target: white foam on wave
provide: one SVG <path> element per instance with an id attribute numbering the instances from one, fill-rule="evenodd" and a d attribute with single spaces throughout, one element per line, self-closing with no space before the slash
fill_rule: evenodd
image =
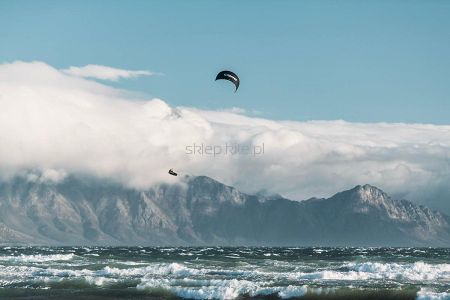
<path id="1" fill-rule="evenodd" d="M 348 269 L 348 271 L 329 270 L 325 270 L 317 272 L 312 272 L 308 273 L 300 272 L 290 274 L 287 278 L 296 279 L 325 280 L 344 280 L 348 281 L 367 280 L 383 280 L 383 279 L 414 282 L 433 281 L 437 281 L 445 283 L 450 283 L 450 264 L 429 264 L 422 262 L 418 262 L 405 264 L 393 263 L 363 262 L 365 263 L 349 263 L 341 267 Z"/>
<path id="2" fill-rule="evenodd" d="M 107 266 L 101 269 L 95 270 L 85 269 L 66 269 L 47 267 L 39 267 L 42 265 L 30 266 L 24 265 L 0 266 L 0 286 L 32 279 L 34 283 L 44 282 L 42 283 L 57 282 L 66 279 L 70 280 L 75 279 L 80 279 L 84 280 L 89 284 L 100 286 L 108 282 L 116 280 L 126 280 L 132 278 L 137 278 L 166 277 L 172 280 L 179 278 L 184 278 L 192 276 L 205 274 L 208 270 L 189 268 L 181 264 L 176 263 L 162 264 L 154 264 L 137 267 L 120 268 Z M 24 259 L 28 262 L 38 258 L 31 258 L 29 257 Z"/>
<path id="3" fill-rule="evenodd" d="M 169 264 L 155 264 L 142 267 L 126 268 L 121 268 L 106 266 L 102 269 L 93 271 L 85 269 L 79 270 L 62 270 L 51 268 L 42 269 L 35 275 L 42 275 L 66 277 L 71 276 L 97 276 L 120 277 L 128 278 L 129 277 L 142 276 L 140 277 L 159 275 L 172 275 L 183 277 L 191 275 L 201 274 L 203 271 L 188 268 L 178 263 L 171 263 Z"/>
<path id="4" fill-rule="evenodd" d="M 32 282 L 35 284 L 45 285 L 40 287 L 44 289 L 46 284 L 74 279 L 77 280 L 83 280 L 87 283 L 93 285 L 102 286 L 109 282 L 114 282 L 118 279 L 102 277 L 94 271 L 85 269 L 81 270 L 65 270 L 50 268 L 40 268 L 28 266 L 4 266 L 0 268 L 0 286 L 7 286 L 13 284 L 28 282 Z"/>
<path id="5" fill-rule="evenodd" d="M 166 264 L 160 263 L 162 264 L 154 264 L 146 265 L 141 267 L 125 268 L 120 268 L 107 266 L 100 270 L 95 271 L 95 275 L 101 276 L 118 277 L 140 277 L 160 275 L 160 276 L 183 277 L 205 274 L 207 270 L 190 268 L 178 263 L 174 263 Z"/>
<path id="6" fill-rule="evenodd" d="M 80 277 L 95 276 L 95 273 L 99 271 L 94 271 L 86 269 L 78 270 L 64 269 L 64 270 L 52 268 L 42 268 L 44 269 L 39 269 L 33 272 L 32 273 L 33 276 L 39 278 L 47 277 L 51 277 L 55 278 L 56 277 L 60 278 L 75 277 Z"/>
<path id="7" fill-rule="evenodd" d="M 141 266 L 148 265 L 148 262 L 140 261 L 141 262 L 137 261 L 116 261 L 113 263 L 117 264 L 129 266 Z"/>
<path id="8" fill-rule="evenodd" d="M 415 281 L 433 281 L 435 280 L 450 281 L 450 264 L 430 264 L 419 261 L 414 263 L 405 264 L 391 263 L 378 263 L 374 262 L 356 263 L 347 264 L 349 268 L 359 273 L 370 274 L 369 278 L 373 278 L 374 274 L 377 279 L 380 275 L 382 278 Z"/>
<path id="9" fill-rule="evenodd" d="M 76 270 L 64 269 L 46 268 L 38 269 L 33 267 L 25 270 L 24 275 L 32 278 L 32 281 L 36 283 L 41 283 L 41 282 L 45 284 L 53 282 L 60 282 L 64 280 L 84 280 L 87 284 L 99 286 L 103 286 L 112 282 L 117 282 L 123 278 L 117 277 L 112 277 L 106 276 L 104 270 L 92 270 L 86 269 Z"/>
<path id="10" fill-rule="evenodd" d="M 314 254 L 315 253 L 320 254 L 324 252 L 329 252 L 325 249 L 319 249 L 321 248 L 317 249 L 313 249 Z"/>
<path id="11" fill-rule="evenodd" d="M 436 292 L 432 290 L 422 288 L 417 294 L 416 300 L 450 300 L 450 293 L 446 292 Z"/>
<path id="12" fill-rule="evenodd" d="M 28 278 L 32 277 L 33 272 L 39 270 L 38 268 L 26 266 L 1 266 L 0 269 L 0 286 L 6 286 L 12 284 L 19 283 L 24 281 Z"/>
<path id="13" fill-rule="evenodd" d="M 282 299 L 286 299 L 294 297 L 299 297 L 305 295 L 307 292 L 307 287 L 305 286 L 295 286 L 289 285 L 289 286 L 279 291 L 278 294 Z"/>
<path id="14" fill-rule="evenodd" d="M 119 280 L 117 279 L 103 277 L 91 276 L 86 276 L 84 277 L 83 277 L 86 282 L 91 285 L 95 285 L 101 287 L 111 283 L 117 282 Z"/>
<path id="15" fill-rule="evenodd" d="M 252 297 L 267 295 L 277 294 L 280 298 L 285 299 L 302 296 L 306 294 L 308 290 L 307 286 L 302 285 L 298 286 L 291 285 L 287 286 L 272 286 L 273 282 L 262 282 L 245 280 L 231 279 L 225 279 L 221 280 L 217 279 L 208 280 L 200 279 L 187 279 L 173 280 L 165 278 L 149 278 L 142 281 L 136 288 L 140 290 L 153 289 L 157 289 L 161 288 L 169 291 L 179 297 L 191 299 L 234 299 L 244 295 L 248 295 Z"/>
<path id="16" fill-rule="evenodd" d="M 160 264 L 150 265 L 146 267 L 143 268 L 144 273 L 142 274 L 147 275 L 151 275 L 155 274 L 160 275 L 165 275 L 186 276 L 203 274 L 205 272 L 200 269 L 189 268 L 181 264 L 177 263 L 171 263 L 169 264 Z"/>
<path id="17" fill-rule="evenodd" d="M 39 254 L 35 255 L 31 255 L 9 256 L 0 256 L 0 261 L 7 261 L 26 262 L 24 263 L 31 262 L 33 263 L 36 262 L 61 261 L 68 261 L 74 258 L 75 255 L 72 253 L 68 254 L 59 254 L 43 255 Z"/>

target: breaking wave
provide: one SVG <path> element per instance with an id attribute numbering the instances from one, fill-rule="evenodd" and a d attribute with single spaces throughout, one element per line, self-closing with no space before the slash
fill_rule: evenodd
<path id="1" fill-rule="evenodd" d="M 256 298 L 277 297 L 282 299 L 307 297 L 313 299 L 335 295 L 345 298 L 368 295 L 379 293 L 393 293 L 396 299 L 450 299 L 450 268 L 448 252 L 434 249 L 407 249 L 403 251 L 388 249 L 389 256 L 376 249 L 354 249 L 280 248 L 144 248 L 140 247 L 130 248 L 23 248 L 5 247 L 0 252 L 0 286 L 4 294 L 15 289 L 22 289 L 62 291 L 104 293 L 120 291 L 131 293 L 129 298 L 141 298 L 145 296 L 190 298 L 195 299 L 230 299 L 244 297 Z"/>

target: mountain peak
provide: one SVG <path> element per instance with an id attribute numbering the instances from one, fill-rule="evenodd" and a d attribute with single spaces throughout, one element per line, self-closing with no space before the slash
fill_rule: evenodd
<path id="1" fill-rule="evenodd" d="M 366 191 L 364 192 L 371 191 L 379 191 L 383 192 L 382 190 L 375 186 L 369 184 L 365 184 L 363 185 L 359 185 L 355 186 L 352 190 L 361 191 Z"/>
<path id="2" fill-rule="evenodd" d="M 380 204 L 386 202 L 386 200 L 390 199 L 390 198 L 385 192 L 378 188 L 374 186 L 367 184 L 363 185 L 359 185 L 352 189 L 348 191 L 352 196 L 351 198 L 355 200 L 358 200 L 358 202 L 363 202 L 376 204 Z"/>

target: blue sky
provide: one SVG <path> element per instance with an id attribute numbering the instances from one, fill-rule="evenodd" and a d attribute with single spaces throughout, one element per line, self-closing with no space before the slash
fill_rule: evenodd
<path id="1" fill-rule="evenodd" d="M 163 99 L 172 105 L 192 106 L 205 109 L 240 107 L 251 113 L 256 110 L 262 117 L 274 119 L 309 120 L 328 120 L 341 119 L 360 122 L 409 122 L 450 124 L 450 1 L 137 1 L 0 1 L 0 62 L 40 60 L 59 68 L 97 64 L 126 69 L 149 69 L 166 75 L 136 78 L 115 83 L 118 87 L 134 90 Z M 222 69 L 234 70 L 241 78 L 241 86 L 237 93 L 225 82 L 214 82 L 215 74 Z"/>

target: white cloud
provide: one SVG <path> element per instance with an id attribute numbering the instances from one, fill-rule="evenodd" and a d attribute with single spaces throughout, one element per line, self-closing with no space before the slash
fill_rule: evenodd
<path id="1" fill-rule="evenodd" d="M 126 70 L 114 68 L 106 66 L 90 64 L 82 67 L 78 67 L 72 66 L 62 71 L 67 74 L 73 76 L 79 77 L 92 78 L 104 80 L 116 81 L 122 78 L 133 78 L 141 76 L 147 76 L 159 74 L 159 73 L 152 72 L 145 70 Z"/>
<path id="2" fill-rule="evenodd" d="M 35 171 L 31 170 L 27 170 L 25 174 L 19 174 L 25 177 L 28 181 L 35 182 L 45 182 L 56 183 L 60 182 L 66 178 L 67 177 L 67 173 L 63 170 L 45 169 Z"/>
<path id="3" fill-rule="evenodd" d="M 233 107 L 229 108 L 221 109 L 218 111 L 227 112 L 238 114 L 246 114 L 246 110 L 244 108 L 236 107 Z"/>
<path id="4" fill-rule="evenodd" d="M 123 92 L 91 80 L 72 76 L 43 63 L 14 62 L 0 66 L 0 175 L 4 177 L 22 173 L 27 170 L 40 170 L 44 179 L 59 180 L 68 174 L 81 173 L 112 179 L 133 187 L 144 188 L 160 182 L 175 182 L 181 178 L 167 175 L 169 167 L 182 174 L 207 175 L 248 192 L 266 189 L 296 199 L 303 199 L 313 196 L 326 196 L 358 184 L 370 183 L 392 193 L 418 200 L 433 191 L 439 191 L 440 195 L 450 196 L 450 126 L 418 124 L 388 123 L 351 123 L 343 121 L 312 121 L 308 122 L 276 121 L 242 115 L 239 111 L 208 111 L 184 107 L 172 107 L 160 99 L 133 101 Z M 195 143 L 209 145 L 239 144 L 244 145 L 265 145 L 264 155 L 231 155 L 207 156 L 186 154 L 186 147 Z"/>

